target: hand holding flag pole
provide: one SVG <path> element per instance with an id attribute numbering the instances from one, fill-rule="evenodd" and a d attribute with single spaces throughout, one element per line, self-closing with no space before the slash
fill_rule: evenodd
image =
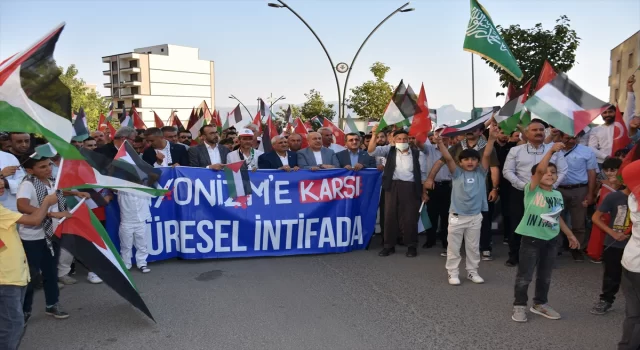
<path id="1" fill-rule="evenodd" d="M 70 214 L 76 213 L 74 212 L 85 202 L 86 198 L 82 198 L 74 208 L 69 211 Z M 68 217 L 63 217 L 63 218 L 59 220 L 58 225 L 59 225 L 64 222 L 67 218 Z"/>

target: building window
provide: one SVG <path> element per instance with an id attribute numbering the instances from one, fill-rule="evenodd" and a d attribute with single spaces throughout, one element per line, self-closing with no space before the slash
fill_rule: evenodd
<path id="1" fill-rule="evenodd" d="M 112 75 L 112 82 L 113 84 L 117 84 L 118 82 L 118 76 L 116 75 Z"/>
<path id="2" fill-rule="evenodd" d="M 118 101 L 117 104 L 117 108 L 119 109 L 123 109 L 124 107 L 124 101 Z"/>
<path id="3" fill-rule="evenodd" d="M 111 62 L 111 70 L 113 71 L 117 70 L 117 62 L 113 61 L 115 62 Z"/>
<path id="4" fill-rule="evenodd" d="M 137 108 L 141 107 L 140 106 L 140 101 L 138 100 L 132 100 L 132 106 L 133 106 Z"/>
<path id="5" fill-rule="evenodd" d="M 618 99 L 619 91 L 620 90 L 616 88 L 614 94 L 615 92 L 614 97 L 615 101 L 619 100 Z"/>
<path id="6" fill-rule="evenodd" d="M 117 116 L 119 120 L 122 118 L 122 113 L 117 113 Z"/>
<path id="7" fill-rule="evenodd" d="M 162 49 L 159 51 L 164 52 L 164 48 L 160 48 Z"/>
<path id="8" fill-rule="evenodd" d="M 619 74 L 621 69 L 621 61 L 619 60 L 617 60 L 616 67 L 616 74 Z"/>
<path id="9" fill-rule="evenodd" d="M 635 67 L 634 66 L 634 56 L 633 52 L 629 54 L 628 68 L 637 68 Z"/>
<path id="10" fill-rule="evenodd" d="M 130 63 L 129 67 L 132 68 L 137 68 L 138 66 L 138 60 L 133 60 L 131 61 L 130 62 Z"/>
<path id="11" fill-rule="evenodd" d="M 139 87 L 133 87 L 129 90 L 131 90 L 131 93 L 132 95 L 139 94 Z"/>
<path id="12" fill-rule="evenodd" d="M 137 73 L 132 74 L 130 76 L 130 80 L 133 81 L 139 81 L 139 78 Z"/>

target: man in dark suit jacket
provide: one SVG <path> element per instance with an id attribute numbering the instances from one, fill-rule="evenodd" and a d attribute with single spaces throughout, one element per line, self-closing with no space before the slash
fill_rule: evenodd
<path id="1" fill-rule="evenodd" d="M 331 150 L 322 146 L 322 138 L 320 134 L 316 132 L 310 132 L 307 136 L 309 147 L 296 152 L 299 166 L 304 169 L 308 169 L 314 171 L 320 169 L 325 169 L 338 168 L 340 165 L 334 152 Z"/>
<path id="2" fill-rule="evenodd" d="M 376 162 L 375 158 L 369 155 L 368 152 L 360 149 L 360 135 L 357 133 L 349 133 L 345 136 L 347 149 L 339 152 L 336 155 L 340 164 L 340 167 L 350 170 L 355 170 L 357 171 L 363 168 L 376 168 Z"/>
<path id="3" fill-rule="evenodd" d="M 114 159 L 118 151 L 118 150 L 125 141 L 129 141 L 132 145 L 137 135 L 137 131 L 133 128 L 124 126 L 118 129 L 113 137 L 113 141 L 95 149 L 95 152 L 99 153 L 103 155 L 109 159 Z"/>
<path id="4" fill-rule="evenodd" d="M 197 167 L 221 170 L 226 161 L 229 150 L 227 147 L 218 144 L 219 138 L 216 127 L 210 125 L 206 125 L 200 128 L 200 136 L 202 137 L 203 143 L 189 149 L 188 153 L 189 157 L 190 166 Z"/>
<path id="5" fill-rule="evenodd" d="M 143 160 L 155 167 L 170 166 L 174 166 L 178 165 L 183 166 L 189 166 L 189 159 L 187 149 L 181 145 L 178 145 L 167 141 L 163 138 L 163 134 L 160 128 L 154 128 L 150 128 L 145 131 L 145 137 L 150 146 L 143 152 Z"/>
<path id="6" fill-rule="evenodd" d="M 283 136 L 278 135 L 272 138 L 271 143 L 274 151 L 260 155 L 258 159 L 258 169 L 269 169 L 290 171 L 293 170 L 295 171 L 299 170 L 296 153 L 288 150 L 288 140 Z"/>

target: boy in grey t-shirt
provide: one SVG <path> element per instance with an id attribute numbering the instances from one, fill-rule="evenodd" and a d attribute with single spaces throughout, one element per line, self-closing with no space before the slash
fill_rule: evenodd
<path id="1" fill-rule="evenodd" d="M 593 223 L 606 233 L 604 244 L 605 247 L 602 254 L 602 260 L 604 268 L 602 287 L 602 293 L 598 302 L 595 304 L 590 312 L 597 315 L 601 315 L 610 310 L 615 299 L 615 296 L 619 290 L 622 276 L 622 266 L 621 261 L 623 253 L 629 237 L 631 226 L 628 204 L 629 189 L 625 188 L 616 192 L 611 193 L 606 196 L 594 214 L 592 218 Z M 608 225 L 602 218 L 606 214 L 610 214 L 610 219 Z"/>
<path id="2" fill-rule="evenodd" d="M 460 250 L 463 238 L 465 242 L 467 278 L 476 283 L 485 283 L 477 272 L 480 260 L 479 244 L 482 220 L 482 211 L 487 211 L 488 207 L 486 195 L 486 177 L 494 143 L 498 134 L 498 126 L 492 126 L 489 141 L 481 158 L 477 150 L 465 149 L 459 155 L 460 166 L 457 165 L 440 137 L 436 139 L 440 151 L 452 175 L 452 187 L 451 204 L 449 212 L 448 240 L 446 268 L 448 272 L 448 281 L 452 286 L 461 284 L 459 277 Z"/>

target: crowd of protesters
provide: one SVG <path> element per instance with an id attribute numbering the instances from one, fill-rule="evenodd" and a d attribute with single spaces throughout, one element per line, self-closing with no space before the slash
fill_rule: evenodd
<path id="1" fill-rule="evenodd" d="M 494 223 L 501 222 L 499 242 L 510 246 L 504 265 L 515 268 L 514 295 L 512 319 L 517 322 L 527 322 L 528 288 L 536 273 L 536 288 L 530 312 L 553 320 L 562 316 L 549 305 L 548 292 L 556 257 L 567 250 L 575 262 L 590 261 L 604 265 L 602 291 L 590 313 L 600 315 L 610 310 L 621 287 L 625 295 L 627 314 L 620 349 L 637 349 L 640 344 L 640 215 L 633 188 L 638 185 L 640 147 L 634 145 L 640 137 L 640 118 L 626 108 L 630 145 L 613 151 L 615 107 L 601 113 L 604 123 L 585 133 L 569 136 L 538 119 L 512 133 L 503 133 L 493 119 L 453 137 L 442 136 L 443 126 L 435 128 L 425 142 L 418 141 L 402 128 L 372 129 L 370 133 L 347 133 L 343 147 L 337 144 L 332 129 L 321 128 L 303 135 L 286 132 L 269 139 L 273 150 L 264 154 L 258 126 L 252 124 L 219 132 L 214 125 L 204 125 L 197 135 L 170 126 L 140 130 L 122 126 L 114 135 L 99 130 L 75 145 L 112 159 L 123 144 L 129 142 L 142 159 L 155 167 L 187 166 L 220 170 L 228 163 L 244 161 L 250 169 L 268 169 L 289 171 L 343 168 L 356 171 L 373 167 L 383 173 L 379 212 L 379 233 L 383 246 L 378 255 L 385 257 L 396 252 L 396 246 L 406 246 L 406 257 L 418 255 L 418 237 L 421 232 L 426 238 L 422 248 L 426 250 L 440 245 L 448 284 L 462 285 L 459 269 L 464 244 L 466 278 L 474 283 L 485 283 L 479 272 L 480 263 L 494 260 Z M 59 289 L 76 283 L 74 258 L 50 238 L 58 220 L 69 215 L 64 196 L 88 196 L 77 191 L 57 191 L 54 185 L 60 158 L 31 157 L 34 147 L 47 141 L 25 133 L 10 132 L 0 136 L 0 259 L 0 344 L 2 348 L 15 349 L 31 312 L 35 289 L 42 288 L 46 302 L 45 313 L 59 319 L 70 317 L 58 304 Z M 122 256 L 128 269 L 135 263 L 141 273 L 148 273 L 146 220 L 150 219 L 148 200 L 129 193 L 116 195 L 121 209 L 119 232 Z M 431 225 L 424 233 L 417 229 L 419 207 L 426 202 Z M 629 107 L 636 103 L 632 82 L 627 87 Z M 93 210 L 103 223 L 110 219 L 98 208 Z M 100 277 L 90 272 L 86 278 L 92 283 L 101 283 Z M 106 203 L 116 197 L 105 193 Z"/>

